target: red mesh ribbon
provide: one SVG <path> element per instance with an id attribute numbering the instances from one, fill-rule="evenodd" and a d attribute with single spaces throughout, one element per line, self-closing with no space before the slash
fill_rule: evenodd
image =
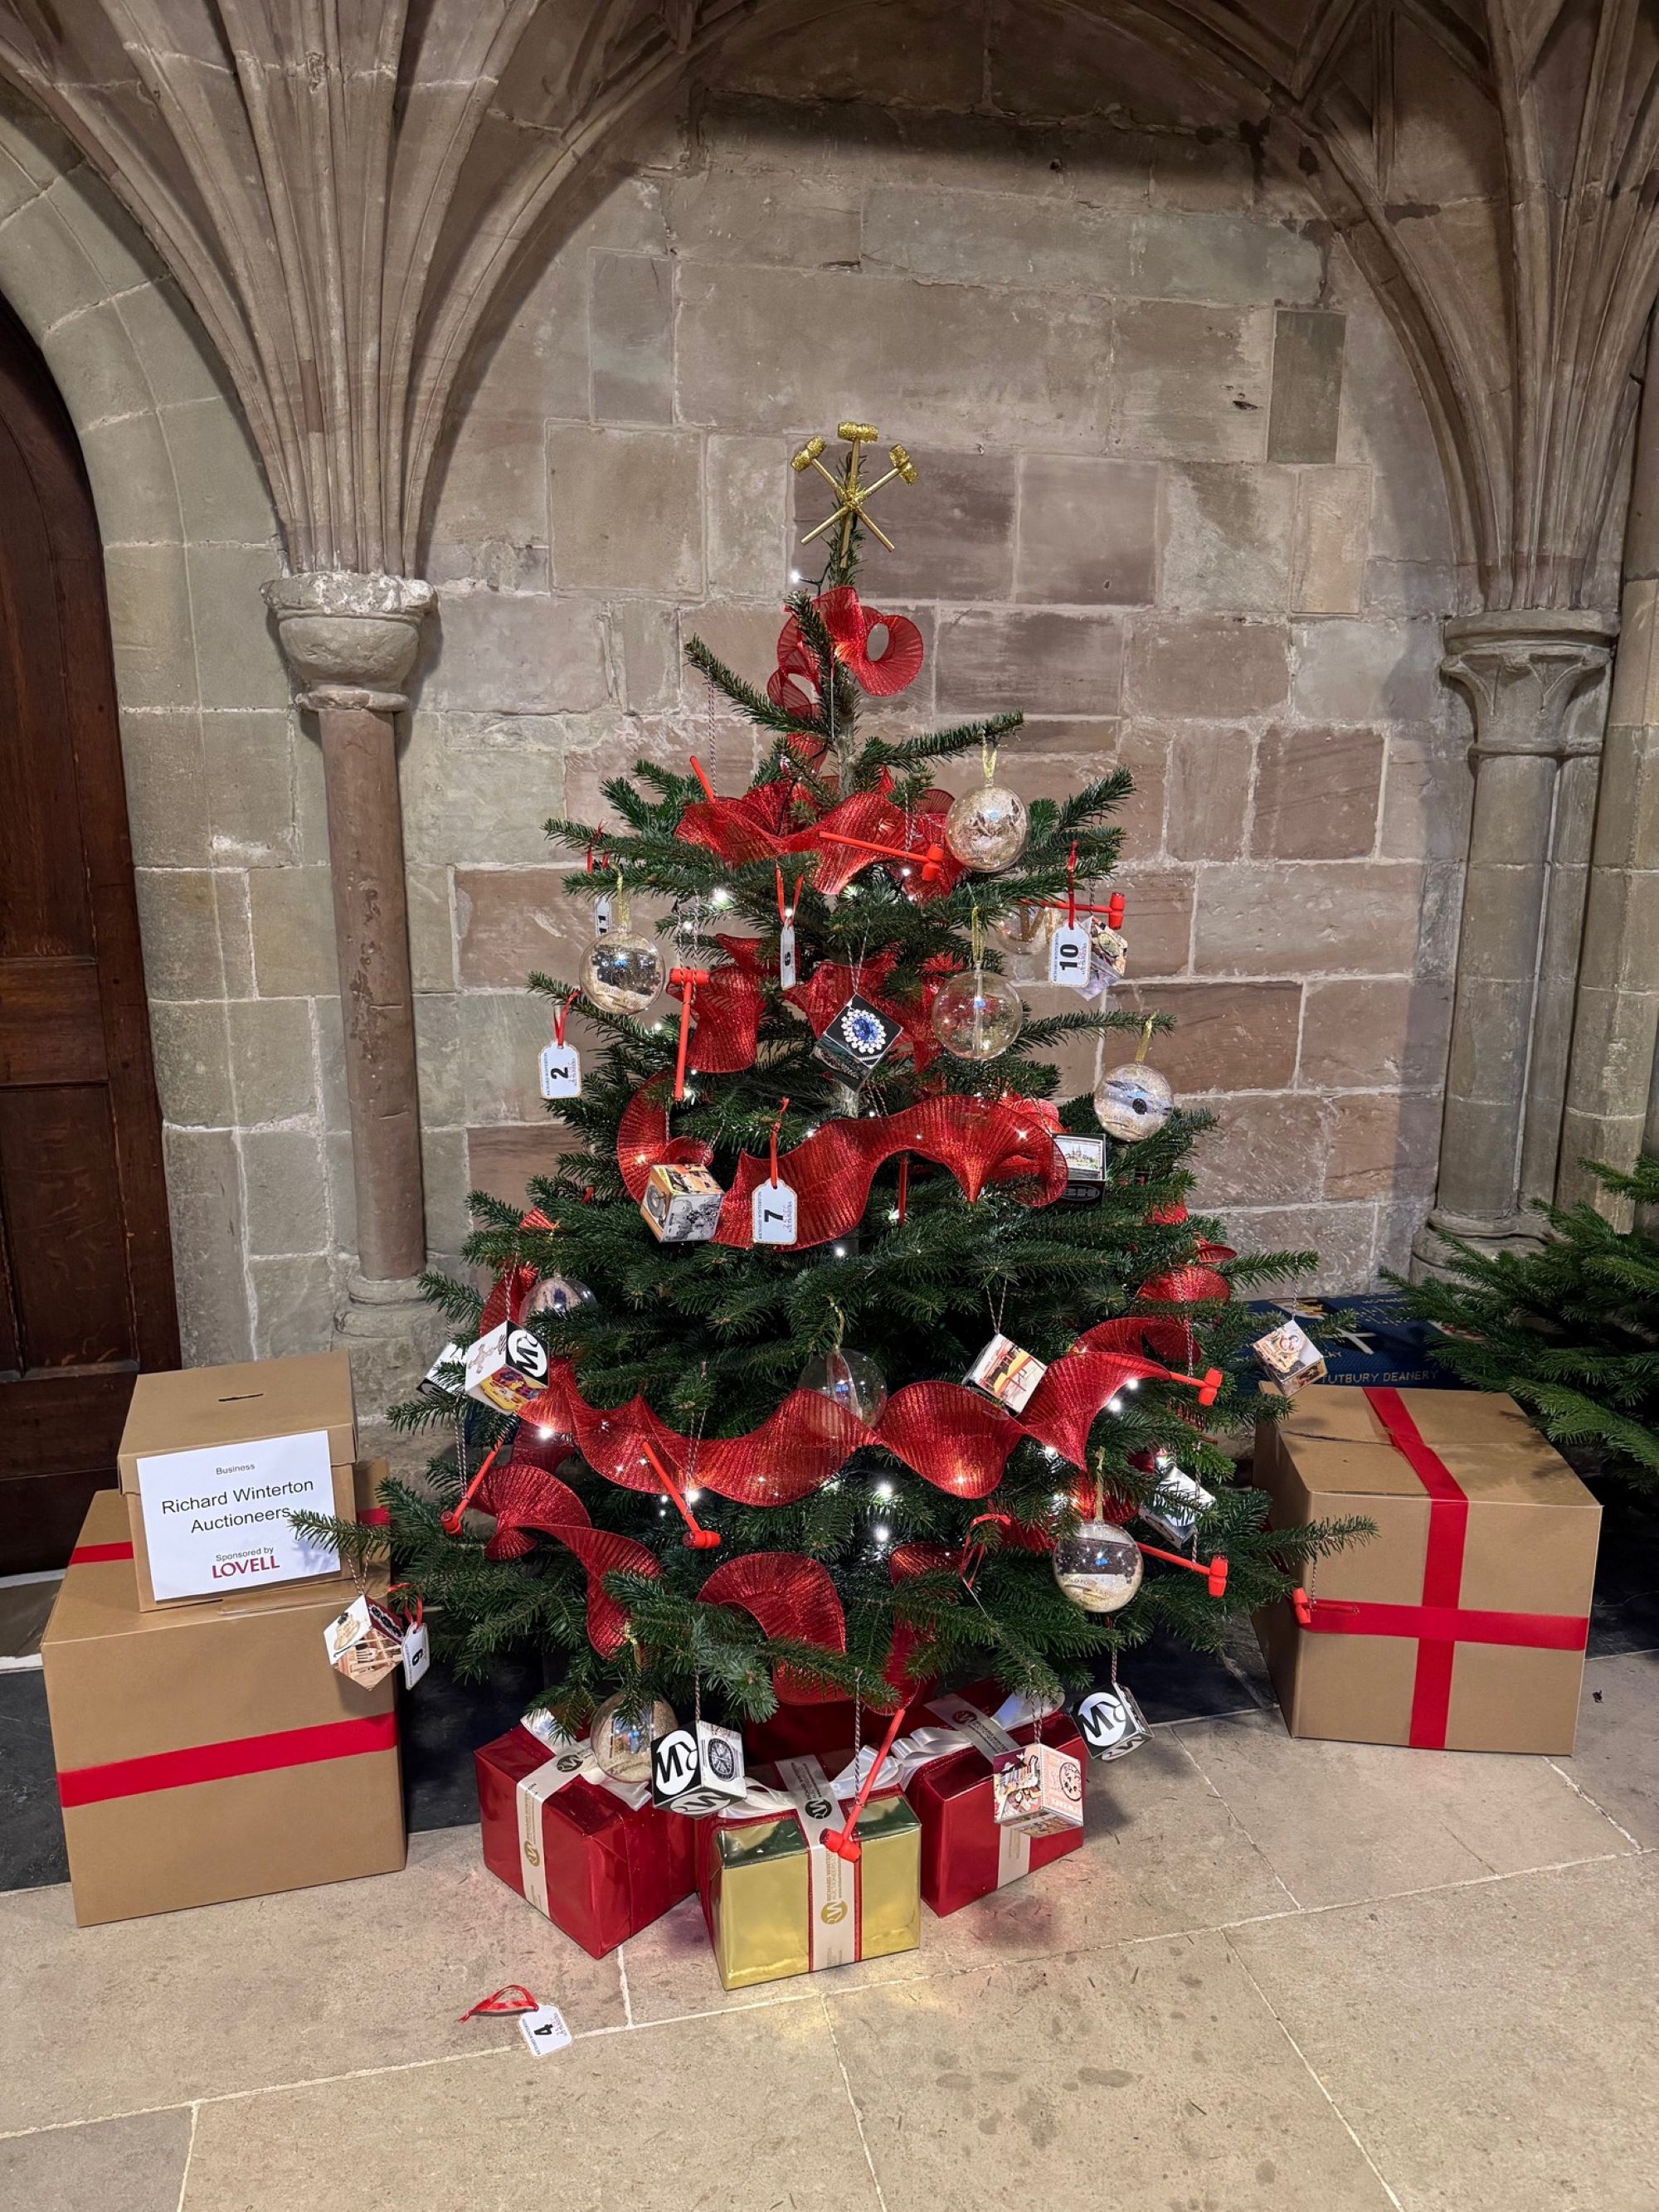
<path id="1" fill-rule="evenodd" d="M 775 785 L 761 786 L 736 799 L 716 798 L 693 802 L 684 807 L 674 834 L 678 840 L 701 847 L 733 865 L 799 854 L 815 859 L 814 882 L 821 894 L 838 893 L 863 869 L 886 856 L 906 890 L 916 900 L 943 896 L 954 887 L 963 870 L 943 841 L 942 821 L 951 802 L 947 793 L 929 789 L 908 815 L 890 799 L 891 779 L 884 771 L 877 784 L 841 800 L 805 827 L 791 831 L 780 825 Z M 920 860 L 933 846 L 940 849 L 934 874 L 924 879 Z M 865 849 L 870 844 L 887 848 L 884 854 Z"/>
<path id="2" fill-rule="evenodd" d="M 705 980 L 696 985 L 693 1003 L 694 1028 L 687 1048 L 687 1067 L 702 1073 L 729 1073 L 750 1067 L 754 1062 L 760 1018 L 764 1006 L 764 991 L 757 979 L 743 966 L 735 964 L 705 970 Z M 670 979 L 667 995 L 678 999 L 683 995 L 684 986 Z"/>
<path id="3" fill-rule="evenodd" d="M 759 1552 L 731 1560 L 715 1570 L 699 1591 L 700 1602 L 735 1606 L 750 1613 L 769 1638 L 802 1643 L 842 1655 L 846 1651 L 845 1616 L 831 1576 L 822 1564 L 799 1554 Z M 845 1695 L 842 1690 L 818 1684 L 793 1668 L 780 1666 L 774 1674 L 774 1688 L 781 1701 L 796 1704 L 836 1702 Z"/>
<path id="4" fill-rule="evenodd" d="M 814 607 L 833 642 L 836 657 L 867 694 L 889 696 L 907 687 L 920 672 L 925 653 L 918 627 L 907 617 L 885 614 L 864 607 L 852 585 L 832 587 L 815 599 Z M 884 631 L 884 637 L 876 641 L 872 634 Z M 783 639 L 780 639 L 780 659 L 781 666 Z"/>
<path id="5" fill-rule="evenodd" d="M 1190 1304 L 1206 1302 L 1225 1302 L 1231 1299 L 1231 1287 L 1226 1279 L 1212 1267 L 1186 1264 L 1152 1279 L 1140 1286 L 1137 1297 L 1147 1302 Z"/>
<path id="6" fill-rule="evenodd" d="M 682 1488 L 690 1484 L 752 1507 L 794 1504 L 818 1489 L 860 1449 L 879 1445 L 932 1486 L 961 1498 L 981 1498 L 996 1489 L 1014 1446 L 1028 1435 L 1078 1462 L 1094 1415 L 1131 1379 L 1159 1379 L 1170 1371 L 1156 1363 L 1127 1355 L 1096 1352 L 1069 1354 L 1052 1364 L 1023 1415 L 1016 1418 L 969 1387 L 937 1380 L 906 1386 L 895 1392 L 870 1425 L 821 1393 L 799 1389 L 789 1394 L 763 1423 L 743 1436 L 694 1442 L 661 1421 L 641 1396 L 613 1409 L 593 1408 L 581 1397 L 568 1360 L 551 1362 L 546 1402 L 557 1405 L 556 1423 L 596 1472 L 620 1486 L 647 1493 L 661 1492 L 652 1453 Z"/>
<path id="7" fill-rule="evenodd" d="M 884 1161 L 903 1153 L 915 1153 L 950 1170 L 972 1202 L 988 1184 L 1034 1181 L 1033 1205 L 1051 1205 L 1065 1193 L 1066 1164 L 1052 1141 L 1058 1115 L 1046 1101 L 994 1101 L 951 1094 L 923 1102 L 896 1115 L 829 1122 L 780 1158 L 780 1172 L 797 1194 L 797 1248 L 810 1247 L 848 1233 L 862 1218 L 873 1176 Z M 693 1140 L 669 1139 L 665 1078 L 653 1078 L 630 1099 L 618 1123 L 617 1159 L 624 1186 L 636 1200 L 644 1194 L 651 1167 L 659 1163 L 708 1165 L 711 1148 Z M 751 1193 L 770 1174 L 768 1158 L 745 1154 L 723 1206 L 713 1242 L 744 1249 L 752 1244 Z"/>
<path id="8" fill-rule="evenodd" d="M 604 1589 L 605 1573 L 618 1571 L 658 1577 L 661 1570 L 654 1555 L 644 1546 L 618 1534 L 594 1528 L 581 1499 L 549 1470 L 516 1458 L 490 1469 L 473 1501 L 479 1511 L 495 1516 L 495 1530 L 485 1547 L 487 1555 L 497 1559 L 521 1557 L 533 1547 L 532 1531 L 551 1536 L 578 1557 L 587 1574 L 587 1631 L 592 1646 L 603 1656 L 611 1655 L 626 1638 L 627 1618 L 622 1607 Z"/>

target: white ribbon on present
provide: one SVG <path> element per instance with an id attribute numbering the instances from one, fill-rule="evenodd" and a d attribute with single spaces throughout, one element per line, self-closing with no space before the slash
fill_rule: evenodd
<path id="1" fill-rule="evenodd" d="M 1058 1708 L 1058 1701 L 1038 1705 L 1023 1692 L 1007 1698 L 994 1714 L 987 1715 L 964 1698 L 949 1696 L 931 1701 L 927 1709 L 946 1725 L 921 1727 L 894 1742 L 878 1777 L 875 1787 L 903 1789 L 929 1763 L 967 1748 L 975 1748 L 993 1764 L 1020 1750 L 1010 1730 L 1037 1721 Z M 1030 1838 L 1024 1832 L 999 1826 L 999 1888 L 1024 1877 L 1030 1870 Z M 842 1795 L 855 1796 L 875 1759 L 875 1749 L 866 1746 L 836 1778 L 832 1787 Z"/>
<path id="2" fill-rule="evenodd" d="M 630 1810 L 637 1810 L 650 1800 L 649 1781 L 629 1784 L 604 1771 L 587 1746 L 566 1735 L 540 1712 L 523 1723 L 527 1732 L 547 1748 L 550 1755 L 540 1767 L 519 1778 L 516 1788 L 519 1852 L 523 1894 L 544 1916 L 550 1912 L 544 1854 L 544 1814 L 549 1802 L 572 1782 L 580 1779 L 608 1790 Z"/>

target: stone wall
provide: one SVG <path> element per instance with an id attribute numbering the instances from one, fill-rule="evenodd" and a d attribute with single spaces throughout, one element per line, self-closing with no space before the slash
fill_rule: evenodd
<path id="1" fill-rule="evenodd" d="M 520 987 L 531 968 L 570 970 L 586 939 L 538 829 L 551 812 L 602 818 L 601 781 L 641 754 L 682 768 L 695 749 L 728 790 L 749 770 L 750 744 L 678 657 L 694 631 L 755 678 L 769 672 L 793 543 L 790 446 L 852 413 L 910 447 L 920 481 L 882 495 L 896 554 L 869 553 L 866 596 L 915 617 L 929 649 L 922 679 L 884 712 L 908 725 L 1018 705 L 1030 718 L 1004 764 L 1030 794 L 1060 793 L 1114 761 L 1134 772 L 1123 856 L 1133 982 L 1181 1026 L 1156 1057 L 1182 1093 L 1213 1105 L 1222 1125 L 1201 1149 L 1202 1188 L 1243 1247 L 1317 1246 L 1323 1285 L 1358 1286 L 1405 1255 L 1431 1193 L 1467 802 L 1466 726 L 1437 677 L 1439 618 L 1453 603 L 1446 503 L 1425 416 L 1380 311 L 1295 184 L 1259 175 L 1244 136 L 1213 128 L 1058 130 L 1040 121 L 947 112 L 985 101 L 979 77 L 906 48 L 927 80 L 882 87 L 892 105 L 780 96 L 810 81 L 807 54 L 766 52 L 655 134 L 575 234 L 548 246 L 475 376 L 434 504 L 426 564 L 441 599 L 404 766 L 433 1218 L 446 1245 L 459 1237 L 468 1179 L 513 1196 L 550 1149 L 533 1081 L 545 1013 Z M 319 991 L 331 951 L 320 880 L 253 921 L 259 969 Z"/>

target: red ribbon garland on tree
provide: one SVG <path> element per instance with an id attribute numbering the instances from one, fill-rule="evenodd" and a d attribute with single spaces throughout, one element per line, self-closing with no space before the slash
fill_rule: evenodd
<path id="1" fill-rule="evenodd" d="M 781 1158 L 782 1174 L 797 1195 L 797 1249 L 848 1235 L 863 1218 L 872 1179 L 884 1162 L 902 1153 L 917 1153 L 951 1171 L 972 1202 L 988 1184 L 1034 1182 L 1033 1206 L 1051 1205 L 1064 1194 L 1066 1164 L 1052 1142 L 1058 1115 L 1047 1101 L 989 1101 L 953 1094 L 927 1100 L 896 1115 L 828 1122 Z M 624 1186 L 636 1200 L 643 1195 L 653 1165 L 665 1164 L 708 1166 L 713 1148 L 695 1140 L 669 1137 L 665 1078 L 656 1077 L 637 1091 L 620 1117 L 617 1156 Z M 751 1196 L 769 1171 L 767 1160 L 745 1154 L 723 1205 L 713 1242 L 745 1249 L 753 1243 Z"/>

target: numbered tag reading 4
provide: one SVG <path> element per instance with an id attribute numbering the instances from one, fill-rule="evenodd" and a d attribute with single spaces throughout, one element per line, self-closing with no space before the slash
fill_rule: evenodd
<path id="1" fill-rule="evenodd" d="M 569 2046 L 573 2039 L 559 2009 L 552 2005 L 542 2005 L 520 2016 L 520 2030 L 529 2048 L 539 2056 Z"/>
<path id="2" fill-rule="evenodd" d="M 546 1046 L 540 1055 L 540 1093 L 546 1099 L 580 1097 L 581 1079 L 579 1053 L 574 1047 L 553 1042 Z"/>
<path id="3" fill-rule="evenodd" d="M 1050 939 L 1048 978 L 1050 983 L 1082 988 L 1089 979 L 1091 945 L 1090 933 L 1085 927 L 1063 926 L 1056 927 Z"/>
<path id="4" fill-rule="evenodd" d="M 793 1187 L 781 1182 L 763 1181 L 754 1190 L 751 1200 L 751 1232 L 755 1244 L 791 1245 L 795 1242 L 797 1231 L 797 1197 Z"/>

